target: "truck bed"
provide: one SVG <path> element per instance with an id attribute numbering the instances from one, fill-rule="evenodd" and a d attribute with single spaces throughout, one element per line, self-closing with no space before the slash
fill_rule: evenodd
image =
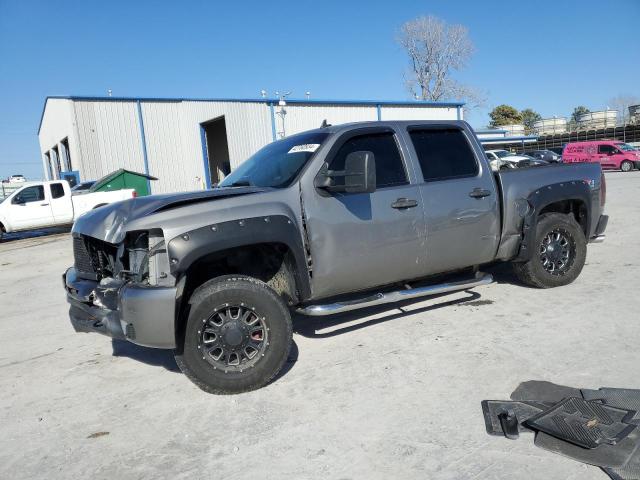
<path id="1" fill-rule="evenodd" d="M 587 182 L 590 187 L 592 198 L 590 225 L 594 228 L 602 212 L 600 205 L 601 185 L 603 179 L 600 165 L 592 163 L 564 164 L 558 164 L 501 171 L 494 173 L 503 208 L 502 215 L 501 239 L 496 259 L 508 260 L 516 256 L 522 237 L 522 229 L 524 216 L 531 207 L 527 200 L 540 189 L 547 188 L 551 185 L 561 188 L 568 186 L 573 182 Z"/>

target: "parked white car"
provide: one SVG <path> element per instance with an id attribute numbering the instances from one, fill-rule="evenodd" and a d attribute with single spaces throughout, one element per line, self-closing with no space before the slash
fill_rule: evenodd
<path id="1" fill-rule="evenodd" d="M 135 197 L 135 190 L 130 189 L 102 192 L 96 192 L 72 196 L 69 183 L 63 179 L 58 181 L 32 182 L 17 190 L 0 202 L 0 240 L 4 233 L 71 224 L 81 215 L 91 210 L 101 206 Z"/>
<path id="2" fill-rule="evenodd" d="M 485 152 L 488 158 L 493 171 L 499 171 L 501 167 L 516 168 L 521 161 L 530 161 L 531 157 L 528 156 L 515 154 L 506 150 L 487 150 Z"/>
<path id="3" fill-rule="evenodd" d="M 11 183 L 24 183 L 26 182 L 26 178 L 22 175 L 13 175 L 9 177 L 8 182 Z"/>

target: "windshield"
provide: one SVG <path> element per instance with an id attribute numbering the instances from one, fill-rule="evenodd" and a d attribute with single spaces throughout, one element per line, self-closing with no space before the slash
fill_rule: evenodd
<path id="1" fill-rule="evenodd" d="M 90 189 L 95 183 L 95 181 L 90 181 L 88 182 L 84 182 L 79 184 L 72 188 L 73 191 L 81 191 Z"/>
<path id="2" fill-rule="evenodd" d="M 218 187 L 251 186 L 281 188 L 288 187 L 315 152 L 330 134 L 326 132 L 315 132 L 296 135 L 271 143 L 260 150 L 244 162 L 220 183 Z"/>
<path id="3" fill-rule="evenodd" d="M 632 146 L 628 144 L 624 143 L 618 143 L 614 145 L 621 150 L 626 151 L 635 151 L 636 149 Z"/>
<path id="4" fill-rule="evenodd" d="M 7 194 L 7 195 L 2 198 L 0 198 L 0 203 L 4 202 L 6 200 L 10 197 L 11 197 L 15 194 L 25 189 L 26 187 L 27 186 L 22 186 L 22 187 L 17 189 L 12 192 Z"/>

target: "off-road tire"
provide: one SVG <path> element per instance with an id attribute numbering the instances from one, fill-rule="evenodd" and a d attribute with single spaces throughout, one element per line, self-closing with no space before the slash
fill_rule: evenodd
<path id="1" fill-rule="evenodd" d="M 621 163 L 621 171 L 624 172 L 629 172 L 633 170 L 633 163 L 629 161 L 626 160 Z"/>
<path id="2" fill-rule="evenodd" d="M 194 291 L 189 300 L 190 308 L 184 335 L 183 346 L 175 351 L 175 359 L 180 369 L 193 383 L 206 392 L 216 394 L 236 394 L 261 388 L 270 382 L 280 371 L 286 362 L 292 343 L 292 327 L 290 313 L 286 304 L 276 292 L 263 282 L 251 277 L 239 275 L 220 276 L 207 282 Z M 255 364 L 244 370 L 227 371 L 213 366 L 203 358 L 203 350 L 198 348 L 203 321 L 207 319 L 222 305 L 240 303 L 249 306 L 257 312 L 267 331 L 264 349 Z"/>
<path id="3" fill-rule="evenodd" d="M 572 215 L 556 213 L 543 214 L 538 220 L 534 243 L 532 247 L 532 256 L 527 262 L 513 262 L 514 271 L 520 281 L 527 285 L 539 288 L 551 288 L 566 285 L 573 282 L 580 274 L 586 259 L 587 242 L 583 231 Z M 551 273 L 544 267 L 541 258 L 541 252 L 543 241 L 553 231 L 559 231 L 569 239 L 571 244 L 571 263 L 567 270 L 559 273 Z"/>

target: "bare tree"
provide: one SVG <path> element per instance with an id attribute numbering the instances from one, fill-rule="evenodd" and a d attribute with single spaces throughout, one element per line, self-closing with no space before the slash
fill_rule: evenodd
<path id="1" fill-rule="evenodd" d="M 608 100 L 608 108 L 618 111 L 618 123 L 622 125 L 626 124 L 630 119 L 628 107 L 630 106 L 640 104 L 640 97 L 633 95 L 627 94 L 623 95 L 621 94 Z"/>
<path id="2" fill-rule="evenodd" d="M 451 77 L 452 72 L 460 70 L 466 66 L 474 51 L 474 47 L 468 36 L 468 31 L 466 27 L 456 24 L 450 25 L 435 16 L 423 16 L 402 24 L 398 42 L 406 51 L 410 60 L 410 70 L 406 83 L 411 93 L 418 99 L 434 101 L 439 101 L 447 99 L 460 99 L 469 101 L 474 107 L 483 103 L 482 95 L 471 88 L 460 84 Z"/>

